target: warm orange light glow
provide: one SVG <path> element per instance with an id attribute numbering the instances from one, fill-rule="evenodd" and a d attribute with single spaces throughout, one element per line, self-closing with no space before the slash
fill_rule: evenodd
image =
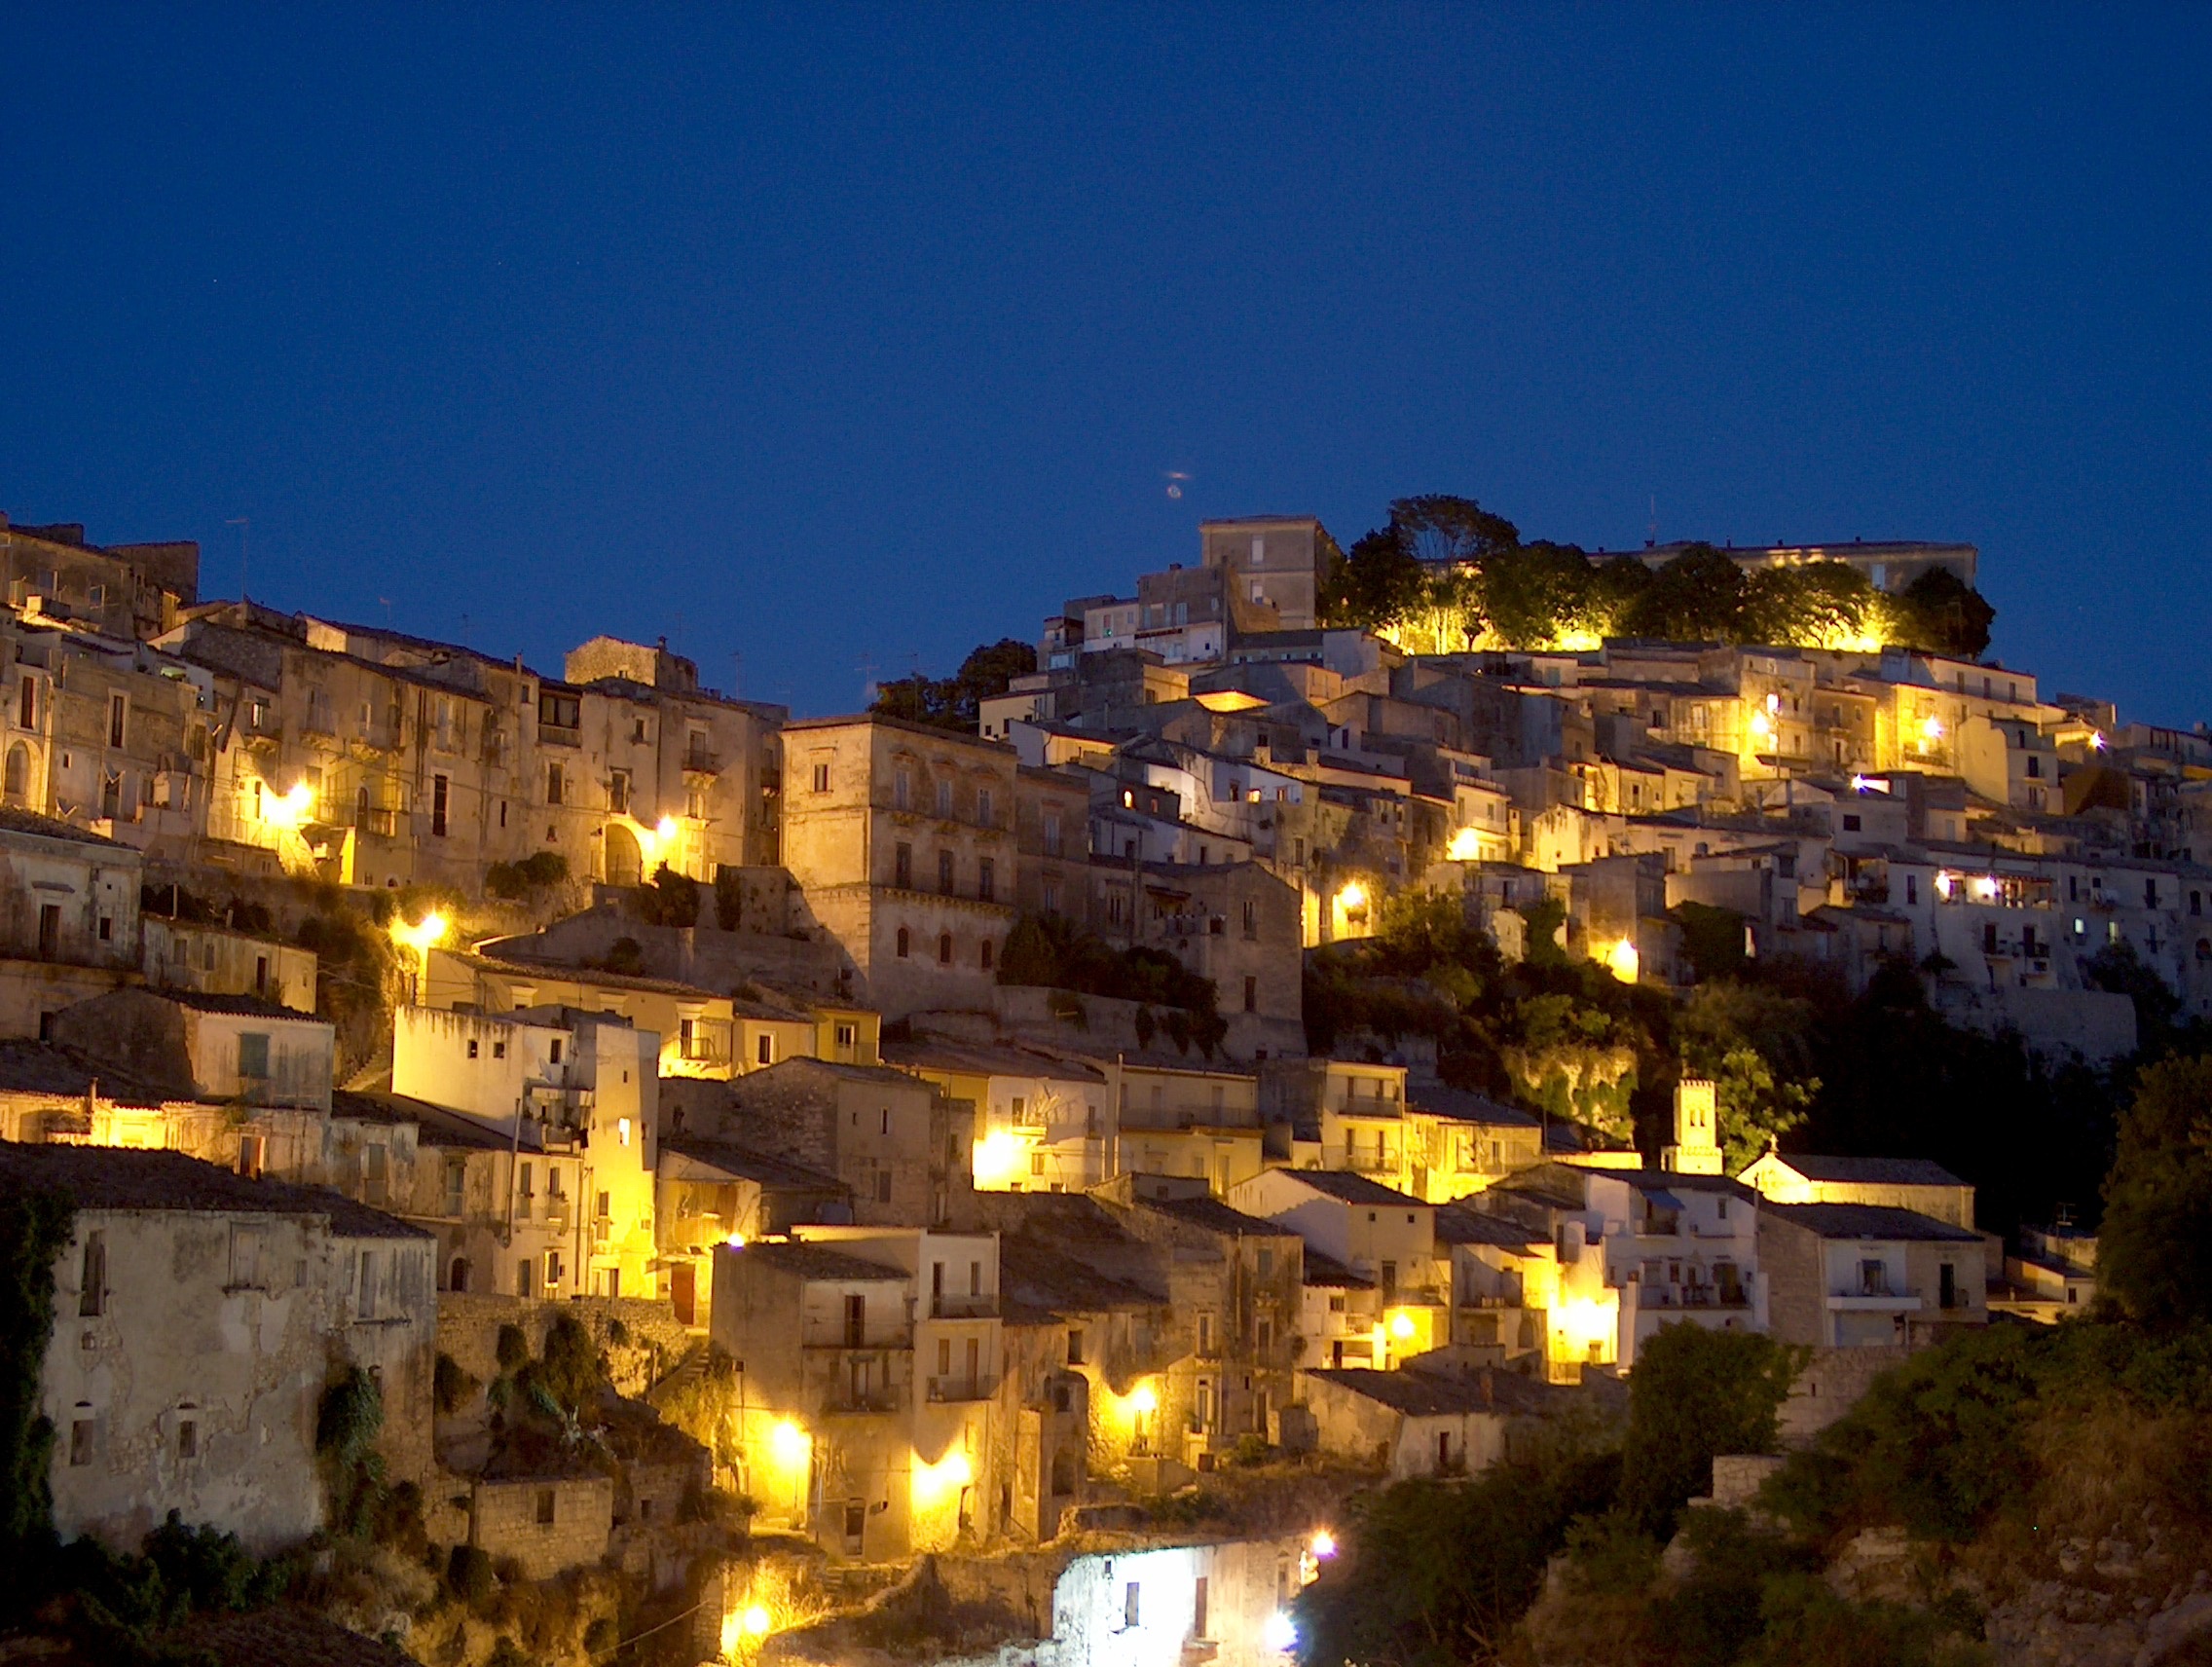
<path id="1" fill-rule="evenodd" d="M 1411 1315 L 1401 1312 L 1393 1315 L 1389 1323 L 1389 1329 L 1392 1337 L 1401 1341 L 1411 1339 L 1415 1334 L 1416 1326 Z"/>
<path id="2" fill-rule="evenodd" d="M 1156 1391 L 1150 1383 L 1139 1384 L 1128 1398 L 1128 1405 L 1136 1414 L 1148 1416 L 1156 1411 L 1159 1403 Z"/>
<path id="3" fill-rule="evenodd" d="M 1455 834 L 1447 849 L 1447 859 L 1454 862 L 1479 861 L 1481 854 L 1479 834 L 1474 828 L 1464 828 Z"/>
<path id="4" fill-rule="evenodd" d="M 1310 1547 L 1314 1557 L 1323 1559 L 1333 1556 L 1338 1548 L 1333 1534 L 1324 1529 L 1315 1532 L 1310 1540 Z"/>
<path id="5" fill-rule="evenodd" d="M 444 940 L 450 924 L 441 913 L 432 910 L 418 923 L 408 923 L 402 918 L 394 918 L 388 930 L 394 943 L 422 954 Z"/>
<path id="6" fill-rule="evenodd" d="M 746 1609 L 743 1615 L 744 1631 L 756 1637 L 764 1636 L 769 1630 L 772 1623 L 770 1612 L 764 1605 L 753 1604 Z"/>
<path id="7" fill-rule="evenodd" d="M 1343 887 L 1338 896 L 1339 905 L 1348 913 L 1363 909 L 1367 907 L 1369 899 L 1367 890 L 1361 882 L 1354 880 Z"/>
<path id="8" fill-rule="evenodd" d="M 304 779 L 282 796 L 266 787 L 261 798 L 261 817 L 266 824 L 282 830 L 295 830 L 310 817 L 313 807 L 313 790 Z"/>
<path id="9" fill-rule="evenodd" d="M 1008 1190 L 1028 1172 L 1031 1143 L 1011 1130 L 997 1130 L 975 1141 L 973 1149 L 973 1184 L 980 1190 Z"/>
<path id="10" fill-rule="evenodd" d="M 1606 966 L 1616 980 L 1625 983 L 1636 983 L 1640 978 L 1641 960 L 1639 949 L 1632 940 L 1624 938 L 1615 943 L 1606 952 L 1604 958 Z"/>

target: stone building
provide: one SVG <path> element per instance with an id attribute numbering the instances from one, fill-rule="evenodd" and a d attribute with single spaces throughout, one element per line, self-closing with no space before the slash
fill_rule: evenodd
<path id="1" fill-rule="evenodd" d="M 1968 1231 L 1974 1228 L 1974 1187 L 1929 1160 L 1891 1158 L 1835 1158 L 1770 1151 L 1752 1162 L 1736 1177 L 1773 1204 L 1848 1204 L 1880 1205 L 1912 1211 Z"/>
<path id="2" fill-rule="evenodd" d="M 395 1014 L 393 1092 L 464 1115 L 511 1143 L 576 1160 L 576 1192 L 558 1205 L 548 1197 L 546 1210 L 561 1217 L 567 1235 L 560 1261 L 544 1265 L 572 1271 L 572 1293 L 609 1297 L 656 1295 L 658 1252 L 654 1211 L 660 1128 L 659 1036 L 613 1017 L 544 1006 L 499 1016 L 409 1006 Z"/>
<path id="3" fill-rule="evenodd" d="M 1300 895 L 1262 865 L 1248 861 L 1208 865 L 1138 863 L 1101 857 L 1091 867 L 1089 928 L 1115 946 L 1161 949 L 1215 986 L 1217 1011 L 1228 1023 L 1227 1053 L 1244 1060 L 1304 1053 Z"/>
<path id="4" fill-rule="evenodd" d="M 1870 1204 L 1761 1204 L 1756 1214 L 1761 1266 L 1769 1287 L 1769 1318 L 1773 1334 L 1787 1342 L 1828 1348 L 1920 1346 L 1935 1342 L 1959 1327 L 1988 1323 L 1987 1252 L 1981 1235 L 1909 1210 Z"/>
<path id="5" fill-rule="evenodd" d="M 1204 1181 L 1124 1174 L 1093 1196 L 1110 1203 L 1128 1237 L 1157 1248 L 1164 1294 L 1187 1327 L 1178 1356 L 1162 1371 L 1157 1395 L 1163 1442 L 1175 1443 L 1169 1455 L 1194 1467 L 1208 1466 L 1245 1435 L 1269 1440 L 1281 1410 L 1293 1401 L 1294 1332 L 1303 1311 L 1302 1241 L 1291 1228 L 1244 1214 L 1209 1195 Z"/>
<path id="6" fill-rule="evenodd" d="M 855 1221 L 867 1225 L 940 1224 L 955 1218 L 974 1187 L 974 1113 L 920 1077 L 887 1067 L 796 1057 L 725 1083 L 670 1084 L 672 1106 L 681 1107 L 687 1134 L 729 1140 L 833 1177 L 850 1191 Z"/>
<path id="7" fill-rule="evenodd" d="M 935 1084 L 948 1099 L 970 1106 L 973 1122 L 973 1180 L 977 1190 L 1081 1192 L 1111 1177 L 1119 1125 L 1106 1070 L 1086 1061 L 1012 1046 L 927 1040 L 886 1046 L 886 1063 Z"/>
<path id="8" fill-rule="evenodd" d="M 176 540 L 100 546 L 88 542 L 84 524 L 14 525 L 0 513 L 0 580 L 4 580 L 8 608 L 76 620 L 116 638 L 147 640 L 173 625 L 179 611 L 197 601 L 199 547 L 196 541 Z"/>
<path id="9" fill-rule="evenodd" d="M 1575 1400 L 1575 1391 L 1513 1372 L 1485 1368 L 1457 1374 L 1431 1370 L 1387 1371 L 1322 1368 L 1300 1373 L 1298 1380 L 1323 1451 L 1381 1465 L 1391 1479 L 1472 1474 L 1526 1452 L 1544 1419 Z"/>
<path id="10" fill-rule="evenodd" d="M 1358 1174 L 1338 1170 L 1269 1168 L 1230 1189 L 1229 1202 L 1246 1214 L 1271 1221 L 1299 1236 L 1309 1249 L 1375 1284 L 1377 1333 L 1367 1358 L 1375 1367 L 1388 1369 L 1409 1355 L 1447 1346 L 1452 1340 L 1450 1257 L 1439 1257 L 1435 1235 L 1436 1207 Z"/>
<path id="11" fill-rule="evenodd" d="M 1017 912 L 1016 757 L 1009 747 L 899 720 L 867 716 L 796 722 L 785 727 L 784 859 L 821 928 L 843 948 L 858 995 L 893 1019 L 929 1009 L 990 1009 L 1000 952 Z"/>
<path id="12" fill-rule="evenodd" d="M 332 1023 L 250 995 L 220 995 L 189 990 L 127 988 L 81 1002 L 57 1015 L 48 1027 L 54 1039 L 95 1058 L 111 1060 L 137 1079 L 158 1086 L 174 1098 L 328 1112 L 331 1099 L 335 1036 Z"/>
<path id="13" fill-rule="evenodd" d="M 33 1194 L 57 1194 L 74 1207 L 68 1239 L 55 1261 L 56 1320 L 41 1373 L 38 1409 L 57 1432 L 50 1470 L 55 1527 L 64 1539 L 82 1534 L 129 1550 L 173 1508 L 188 1522 L 235 1533 L 256 1552 L 302 1540 L 323 1524 L 323 1494 L 315 1448 L 318 1405 L 334 1372 L 358 1366 L 377 1380 L 384 1398 L 383 1443 L 393 1479 L 427 1477 L 436 1309 L 426 1233 L 327 1192 L 243 1178 L 177 1154 L 58 1145 L 0 1146 L 0 1191 L 17 1209 Z"/>
<path id="14" fill-rule="evenodd" d="M 1001 1365 L 996 1237 L 897 1229 L 807 1228 L 801 1239 L 723 1247 L 715 1253 L 713 1338 L 738 1364 L 745 1399 L 738 1417 L 746 1487 L 767 1518 L 804 1531 L 835 1556 L 889 1561 L 991 1533 L 995 1490 L 985 1484 L 991 1410 Z"/>
<path id="15" fill-rule="evenodd" d="M 137 851 L 103 836 L 28 810 L 0 808 L 0 1037 L 50 1036 L 55 1016 L 73 1004 L 136 981 L 140 952 L 139 919 L 143 860 Z"/>

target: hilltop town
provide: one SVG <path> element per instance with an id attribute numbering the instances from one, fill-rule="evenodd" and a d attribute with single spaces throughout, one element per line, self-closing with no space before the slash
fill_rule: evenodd
<path id="1" fill-rule="evenodd" d="M 1410 499 L 1347 552 L 1310 516 L 1206 521 L 1190 559 L 1065 606 L 948 677 L 885 684 L 868 711 L 813 719 L 707 687 L 680 644 L 589 640 L 560 664 L 201 593 L 193 543 L 94 544 L 84 527 L 0 524 L 0 1195 L 6 1202 L 0 1462 L 19 1498 L 4 1537 L 52 1597 L 23 1627 L 85 1661 L 204 1648 L 228 1659 L 452 1664 L 984 1658 L 1076 1667 L 1274 1667 L 1359 1499 L 1396 1480 L 1473 1477 L 1624 1427 L 1641 1363 L 1681 1327 L 1787 1347 L 1771 1444 L 1809 1451 L 1885 1373 L 1984 1334 L 2058 1325 L 2098 1304 L 2098 1194 L 2117 1113 L 2079 1109 L 2212 1010 L 2212 732 L 2148 725 L 1995 658 L 1970 543 L 1577 549 L 1532 542 L 1464 500 Z M 1725 1448 L 1691 1488 L 1742 1503 L 1781 1458 Z M 220 1603 L 172 1571 L 228 1569 Z"/>

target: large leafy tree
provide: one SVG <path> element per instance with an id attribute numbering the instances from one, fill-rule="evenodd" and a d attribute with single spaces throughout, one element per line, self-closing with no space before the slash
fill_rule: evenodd
<path id="1" fill-rule="evenodd" d="M 2105 1186 L 2105 1213 L 2099 1242 L 2099 1284 L 2135 1318 L 2157 1324 L 2212 1321 L 2212 1056 L 2171 1057 L 2143 1071 L 2133 1103 L 2120 1119 L 2116 1160 Z"/>
<path id="2" fill-rule="evenodd" d="M 1622 624 L 1624 635 L 1677 642 L 1741 642 L 1747 637 L 1747 579 L 1733 559 L 1707 543 L 1693 544 L 1658 570 L 1650 585 L 1632 601 Z"/>
<path id="3" fill-rule="evenodd" d="M 1937 652 L 1972 658 L 1987 650 L 1996 611 L 1981 594 L 1945 569 L 1932 569 L 1915 579 L 1901 595 L 1891 599 L 1891 636 L 1900 643 Z"/>
<path id="4" fill-rule="evenodd" d="M 1631 1384 L 1630 1415 L 1623 1460 L 1620 1505 L 1644 1532 L 1663 1537 L 1671 1534 L 1684 1502 L 1711 1490 L 1713 1458 L 1718 1455 L 1773 1452 L 1779 1440 L 1779 1412 L 1801 1361 L 1796 1352 L 1761 1334 L 1709 1329 L 1687 1321 L 1664 1327 L 1640 1346 Z"/>
<path id="5" fill-rule="evenodd" d="M 952 678 L 938 680 L 918 674 L 880 685 L 870 710 L 878 714 L 965 732 L 974 732 L 979 721 L 981 702 L 1005 693 L 1014 679 L 1036 672 L 1036 652 L 1031 645 L 1010 638 L 972 649 Z"/>
<path id="6" fill-rule="evenodd" d="M 1481 566 L 1520 546 L 1520 536 L 1513 522 L 1485 509 L 1474 500 L 1448 495 L 1423 495 L 1394 500 L 1390 505 L 1390 526 L 1402 546 L 1416 560 L 1429 567 L 1467 564 Z"/>

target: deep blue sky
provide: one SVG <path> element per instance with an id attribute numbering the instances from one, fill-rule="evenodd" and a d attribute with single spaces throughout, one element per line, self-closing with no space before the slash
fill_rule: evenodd
<path id="1" fill-rule="evenodd" d="M 1661 537 L 1955 537 L 1979 543 L 2003 659 L 2157 722 L 2212 717 L 2212 122 L 2208 10 L 1752 8 L 916 9 L 253 8 L 104 10 L 76 6 L 0 11 L 11 79 L 0 142 L 7 396 L 0 410 L 0 505 L 19 520 L 84 519 L 95 539 L 200 537 L 207 593 L 237 593 L 237 516 L 248 517 L 256 597 L 527 654 L 541 664 L 595 631 L 669 637 L 713 682 L 817 713 L 857 704 L 862 666 L 945 670 L 977 640 L 1033 635 L 1047 607 L 1195 553 L 1201 515 L 1314 511 L 1347 544 L 1404 492 L 1465 492 L 1537 535 L 1615 547 L 1642 538 L 1654 495 Z"/>

